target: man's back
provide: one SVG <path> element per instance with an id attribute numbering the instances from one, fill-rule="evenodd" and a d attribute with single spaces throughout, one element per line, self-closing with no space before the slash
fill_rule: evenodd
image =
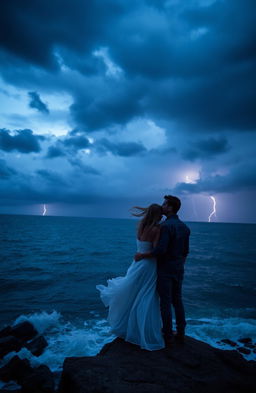
<path id="1" fill-rule="evenodd" d="M 173 214 L 168 218 L 161 225 L 161 232 L 159 242 L 155 249 L 153 253 L 157 258 L 157 264 L 158 272 L 169 273 L 175 273 L 179 271 L 184 271 L 184 264 L 187 256 L 189 252 L 189 242 L 190 230 L 186 224 L 180 220 L 177 214 Z"/>

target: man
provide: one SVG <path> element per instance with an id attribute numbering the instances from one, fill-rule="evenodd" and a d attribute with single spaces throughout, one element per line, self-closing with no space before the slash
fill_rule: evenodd
<path id="1" fill-rule="evenodd" d="M 157 257 L 157 290 L 159 294 L 161 314 L 163 325 L 162 330 L 166 347 L 171 346 L 174 337 L 172 327 L 172 314 L 171 305 L 173 305 L 175 313 L 177 333 L 175 338 L 181 342 L 184 342 L 185 328 L 186 324 L 184 307 L 182 300 L 182 284 L 184 272 L 184 266 L 186 258 L 189 252 L 189 243 L 190 229 L 179 218 L 177 214 L 181 205 L 180 199 L 171 195 L 166 195 L 162 204 L 163 214 L 168 218 L 161 224 L 160 233 L 160 237 L 157 245 L 150 253 L 137 253 L 134 260 L 138 261 L 144 258 L 148 258 Z"/>

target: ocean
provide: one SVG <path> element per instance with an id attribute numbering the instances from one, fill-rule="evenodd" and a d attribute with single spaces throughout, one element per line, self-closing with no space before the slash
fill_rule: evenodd
<path id="1" fill-rule="evenodd" d="M 106 321 L 107 310 L 101 301 L 95 286 L 99 284 L 106 284 L 107 279 L 124 275 L 132 261 L 136 248 L 136 219 L 109 219 L 74 217 L 33 216 L 21 215 L 0 215 L 0 234 L 1 250 L 0 273 L 0 329 L 7 325 L 26 320 L 31 321 L 39 332 L 45 335 L 49 345 L 41 356 L 35 357 L 25 347 L 18 353 L 21 358 L 28 358 L 33 365 L 47 364 L 53 372 L 60 370 L 66 356 L 92 356 L 97 354 L 103 345 L 114 338 Z M 256 281 L 256 224 L 250 224 L 187 222 L 191 230 L 190 253 L 186 261 L 183 288 L 183 298 L 187 321 L 186 334 L 220 348 L 231 349 L 228 345 L 218 343 L 221 339 L 228 338 L 234 341 L 244 337 L 249 337 L 256 341 Z M 16 353 L 12 352 L 5 357 L 1 364 L 5 363 Z M 253 351 L 250 355 L 243 355 L 247 359 L 255 359 L 256 355 Z"/>

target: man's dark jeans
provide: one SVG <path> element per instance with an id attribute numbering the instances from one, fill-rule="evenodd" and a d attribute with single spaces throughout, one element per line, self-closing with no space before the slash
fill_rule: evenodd
<path id="1" fill-rule="evenodd" d="M 157 290 L 159 294 L 160 298 L 160 307 L 163 325 L 162 332 L 165 337 L 172 337 L 172 312 L 171 305 L 173 305 L 175 313 L 176 321 L 177 333 L 184 333 L 186 324 L 184 307 L 182 300 L 182 284 L 184 272 L 182 271 L 177 273 L 171 274 L 173 273 L 158 272 L 157 281 Z"/>

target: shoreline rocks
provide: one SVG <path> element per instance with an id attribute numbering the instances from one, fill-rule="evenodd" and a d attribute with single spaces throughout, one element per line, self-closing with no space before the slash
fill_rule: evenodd
<path id="1" fill-rule="evenodd" d="M 13 381 L 14 381 L 22 388 L 14 390 L 0 389 L 0 393 L 11 391 L 25 393 L 54 393 L 55 377 L 47 365 L 41 365 L 37 367 L 31 367 L 29 360 L 25 359 L 22 360 L 17 354 L 6 364 L 0 368 L 0 379 L 2 382 L 6 382 L 6 386 Z M 14 351 L 18 351 L 25 346 L 34 356 L 39 356 L 43 353 L 44 349 L 48 344 L 44 337 L 40 335 L 31 323 L 27 321 L 15 325 L 6 327 L 0 331 L 0 359 L 9 353 Z"/>
<path id="2" fill-rule="evenodd" d="M 119 338 L 104 346 L 98 355 L 91 357 L 69 357 L 65 359 L 58 393 L 91 393 L 95 392 L 116 393 L 168 393 L 172 392 L 181 393 L 252 393 L 256 391 L 256 361 L 246 361 L 241 354 L 235 350 L 224 350 L 215 348 L 204 342 L 186 336 L 184 344 L 174 343 L 172 348 L 155 351 L 146 351 Z"/>
<path id="3" fill-rule="evenodd" d="M 47 365 L 32 367 L 27 359 L 20 359 L 17 354 L 6 364 L 0 368 L 0 380 L 7 384 L 1 389 L 0 393 L 12 392 L 29 393 L 171 393 L 217 393 L 251 393 L 256 391 L 256 361 L 245 361 L 241 353 L 248 354 L 255 352 L 256 346 L 249 337 L 240 338 L 237 343 L 229 339 L 223 339 L 218 342 L 224 345 L 228 345 L 232 350 L 221 349 L 213 347 L 206 343 L 186 335 L 184 344 L 175 342 L 171 348 L 155 351 L 146 351 L 137 346 L 118 338 L 105 345 L 96 356 L 70 357 L 65 358 L 62 372 L 52 372 Z M 25 346 L 34 356 L 40 356 L 48 344 L 44 337 L 38 333 L 32 324 L 27 321 L 13 326 L 8 326 L 0 331 L 0 359 L 12 351 L 18 351 Z M 7 390 L 14 380 L 18 386 L 16 390 Z"/>

